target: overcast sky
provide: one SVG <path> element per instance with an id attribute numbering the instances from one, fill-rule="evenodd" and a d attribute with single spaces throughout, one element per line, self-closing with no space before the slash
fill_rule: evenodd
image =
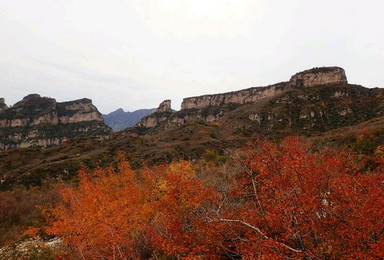
<path id="1" fill-rule="evenodd" d="M 346 71 L 349 82 L 371 87 L 384 87 L 384 0 L 187 0 L 0 0 L 0 97 L 4 97 L 10 106 L 32 92 L 65 101 L 89 97 L 102 113 L 108 113 L 120 107 L 127 111 L 156 107 L 165 99 L 171 99 L 173 108 L 178 110 L 183 97 L 232 91 L 255 86 L 262 86 L 288 80 L 296 72 L 314 67 L 335 65 L 343 67 Z"/>

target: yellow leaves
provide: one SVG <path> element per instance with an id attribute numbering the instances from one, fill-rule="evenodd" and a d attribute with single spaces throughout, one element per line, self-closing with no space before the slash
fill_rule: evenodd
<path id="1" fill-rule="evenodd" d="M 164 179 L 160 179 L 156 181 L 156 186 L 157 190 L 161 193 L 166 192 L 168 188 L 167 185 L 167 180 Z"/>
<path id="2" fill-rule="evenodd" d="M 375 156 L 379 157 L 383 157 L 384 155 L 384 145 L 381 145 L 377 146 L 374 152 Z"/>
<path id="3" fill-rule="evenodd" d="M 192 168 L 192 164 L 188 162 L 184 161 L 176 163 L 174 163 L 170 164 L 166 169 L 166 174 L 169 175 L 178 175 L 182 177 L 180 178 L 187 179 L 188 179 L 196 177 L 194 170 Z"/>

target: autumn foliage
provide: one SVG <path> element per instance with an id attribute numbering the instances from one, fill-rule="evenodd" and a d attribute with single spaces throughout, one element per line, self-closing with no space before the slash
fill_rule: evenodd
<path id="1" fill-rule="evenodd" d="M 47 209 L 46 216 L 51 220 L 47 231 L 63 238 L 66 245 L 82 259 L 130 259 L 145 258 L 163 259 L 171 257 L 182 259 L 349 259 L 380 259 L 384 257 L 384 164 L 380 164 L 375 170 L 364 170 L 364 159 L 350 153 L 330 151 L 314 152 L 296 138 L 288 138 L 279 144 L 261 139 L 235 152 L 225 166 L 214 168 L 216 180 L 207 182 L 203 177 L 204 167 L 195 170 L 195 165 L 184 161 L 149 169 L 133 171 L 121 153 L 109 167 L 89 171 L 80 171 L 80 183 L 78 187 L 63 187 L 60 191 L 64 202 L 56 208 Z"/>
<path id="2" fill-rule="evenodd" d="M 383 257 L 384 205 L 384 181 L 382 169 L 378 168 L 375 172 L 360 173 L 360 169 L 365 165 L 362 159 L 345 152 L 338 153 L 331 151 L 322 153 L 312 152 L 298 140 L 293 138 L 288 138 L 280 144 L 257 140 L 252 147 L 247 147 L 239 151 L 237 163 L 238 167 L 238 174 L 230 195 L 235 200 L 240 201 L 242 207 L 232 210 L 226 218 L 239 220 L 241 224 L 241 232 L 245 241 L 237 245 L 240 254 L 252 258 L 267 256 L 272 258 L 287 256 L 298 258 L 333 259 L 345 258 L 350 259 L 372 258 L 377 259 Z"/>
<path id="3" fill-rule="evenodd" d="M 204 227 L 204 221 L 196 214 L 214 199 L 214 192 L 206 188 L 202 182 L 197 179 L 190 163 L 182 162 L 151 170 L 147 169 L 140 172 L 134 172 L 120 154 L 117 160 L 117 165 L 112 165 L 106 168 L 100 168 L 92 172 L 80 171 L 81 182 L 78 188 L 64 188 L 60 191 L 63 197 L 63 204 L 48 212 L 48 216 L 53 218 L 52 225 L 47 231 L 64 238 L 66 243 L 71 247 L 77 249 L 80 257 L 93 258 L 120 259 L 141 257 L 147 258 L 154 254 L 165 255 L 191 256 L 204 253 L 211 244 L 205 240 L 214 233 L 208 232 Z"/>

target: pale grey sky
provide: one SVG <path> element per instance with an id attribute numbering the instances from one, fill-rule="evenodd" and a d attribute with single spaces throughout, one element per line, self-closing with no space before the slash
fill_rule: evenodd
<path id="1" fill-rule="evenodd" d="M 0 97 L 4 97 L 10 106 L 32 92 L 64 101 L 89 97 L 103 114 L 121 108 L 131 111 L 142 108 L 156 107 L 165 99 L 171 99 L 174 108 L 179 109 L 183 97 L 224 92 L 285 81 L 296 72 L 318 66 L 336 65 L 345 68 L 349 82 L 371 87 L 384 87 L 384 0 L 379 0 L 146 0 L 0 0 Z"/>

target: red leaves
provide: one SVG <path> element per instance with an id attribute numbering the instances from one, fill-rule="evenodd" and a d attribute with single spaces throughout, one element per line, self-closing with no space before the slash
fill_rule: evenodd
<path id="1" fill-rule="evenodd" d="M 259 243 L 264 243 L 266 239 L 261 236 L 259 241 L 244 242 L 242 246 L 243 256 L 247 255 L 249 251 L 259 251 L 277 256 L 295 256 L 322 257 L 337 258 L 341 256 L 346 257 L 355 257 L 359 255 L 373 253 L 373 248 L 379 247 L 383 238 L 384 218 L 383 176 L 381 171 L 363 174 L 359 173 L 358 158 L 347 153 L 338 153 L 334 152 L 322 153 L 312 152 L 296 138 L 288 138 L 280 144 L 277 144 L 263 140 L 257 140 L 254 144 L 240 150 L 237 162 L 241 165 L 237 177 L 237 187 L 233 190 L 232 195 L 246 194 L 248 198 L 242 201 L 243 207 L 231 215 L 241 216 L 241 220 L 252 225 L 258 226 L 265 236 L 284 246 L 289 246 L 303 253 L 298 253 L 293 250 L 282 251 L 277 245 L 259 247 Z M 247 241 L 252 234 L 246 233 L 244 237 Z M 383 257 L 376 250 L 374 256 Z"/>
<path id="2" fill-rule="evenodd" d="M 236 152 L 232 161 L 220 168 L 223 183 L 215 184 L 220 190 L 210 187 L 197 178 L 192 165 L 186 161 L 137 172 L 132 171 L 122 155 L 118 157 L 116 165 L 88 172 L 84 171 L 80 173 L 81 182 L 78 188 L 64 188 L 61 192 L 64 203 L 52 212 L 54 219 L 49 230 L 64 238 L 65 242 L 77 249 L 85 257 L 125 258 L 173 256 L 186 259 L 217 259 L 233 257 L 247 259 L 306 258 L 384 258 L 384 177 L 382 167 L 373 172 L 360 173 L 364 162 L 359 158 L 346 152 L 314 152 L 295 138 L 287 138 L 280 144 L 259 140 Z"/>
<path id="3" fill-rule="evenodd" d="M 207 204 L 212 203 L 215 199 L 215 192 L 205 187 L 203 183 L 197 179 L 190 163 L 184 162 L 169 165 L 164 171 L 150 172 L 150 177 L 156 180 L 156 184 L 154 189 L 152 189 L 155 199 L 153 203 L 156 213 L 152 224 L 157 231 L 155 235 L 154 244 L 167 255 L 191 257 L 197 255 L 206 254 L 207 248 L 212 248 L 212 244 L 215 240 L 216 232 L 204 222 L 200 215 L 204 210 Z"/>

